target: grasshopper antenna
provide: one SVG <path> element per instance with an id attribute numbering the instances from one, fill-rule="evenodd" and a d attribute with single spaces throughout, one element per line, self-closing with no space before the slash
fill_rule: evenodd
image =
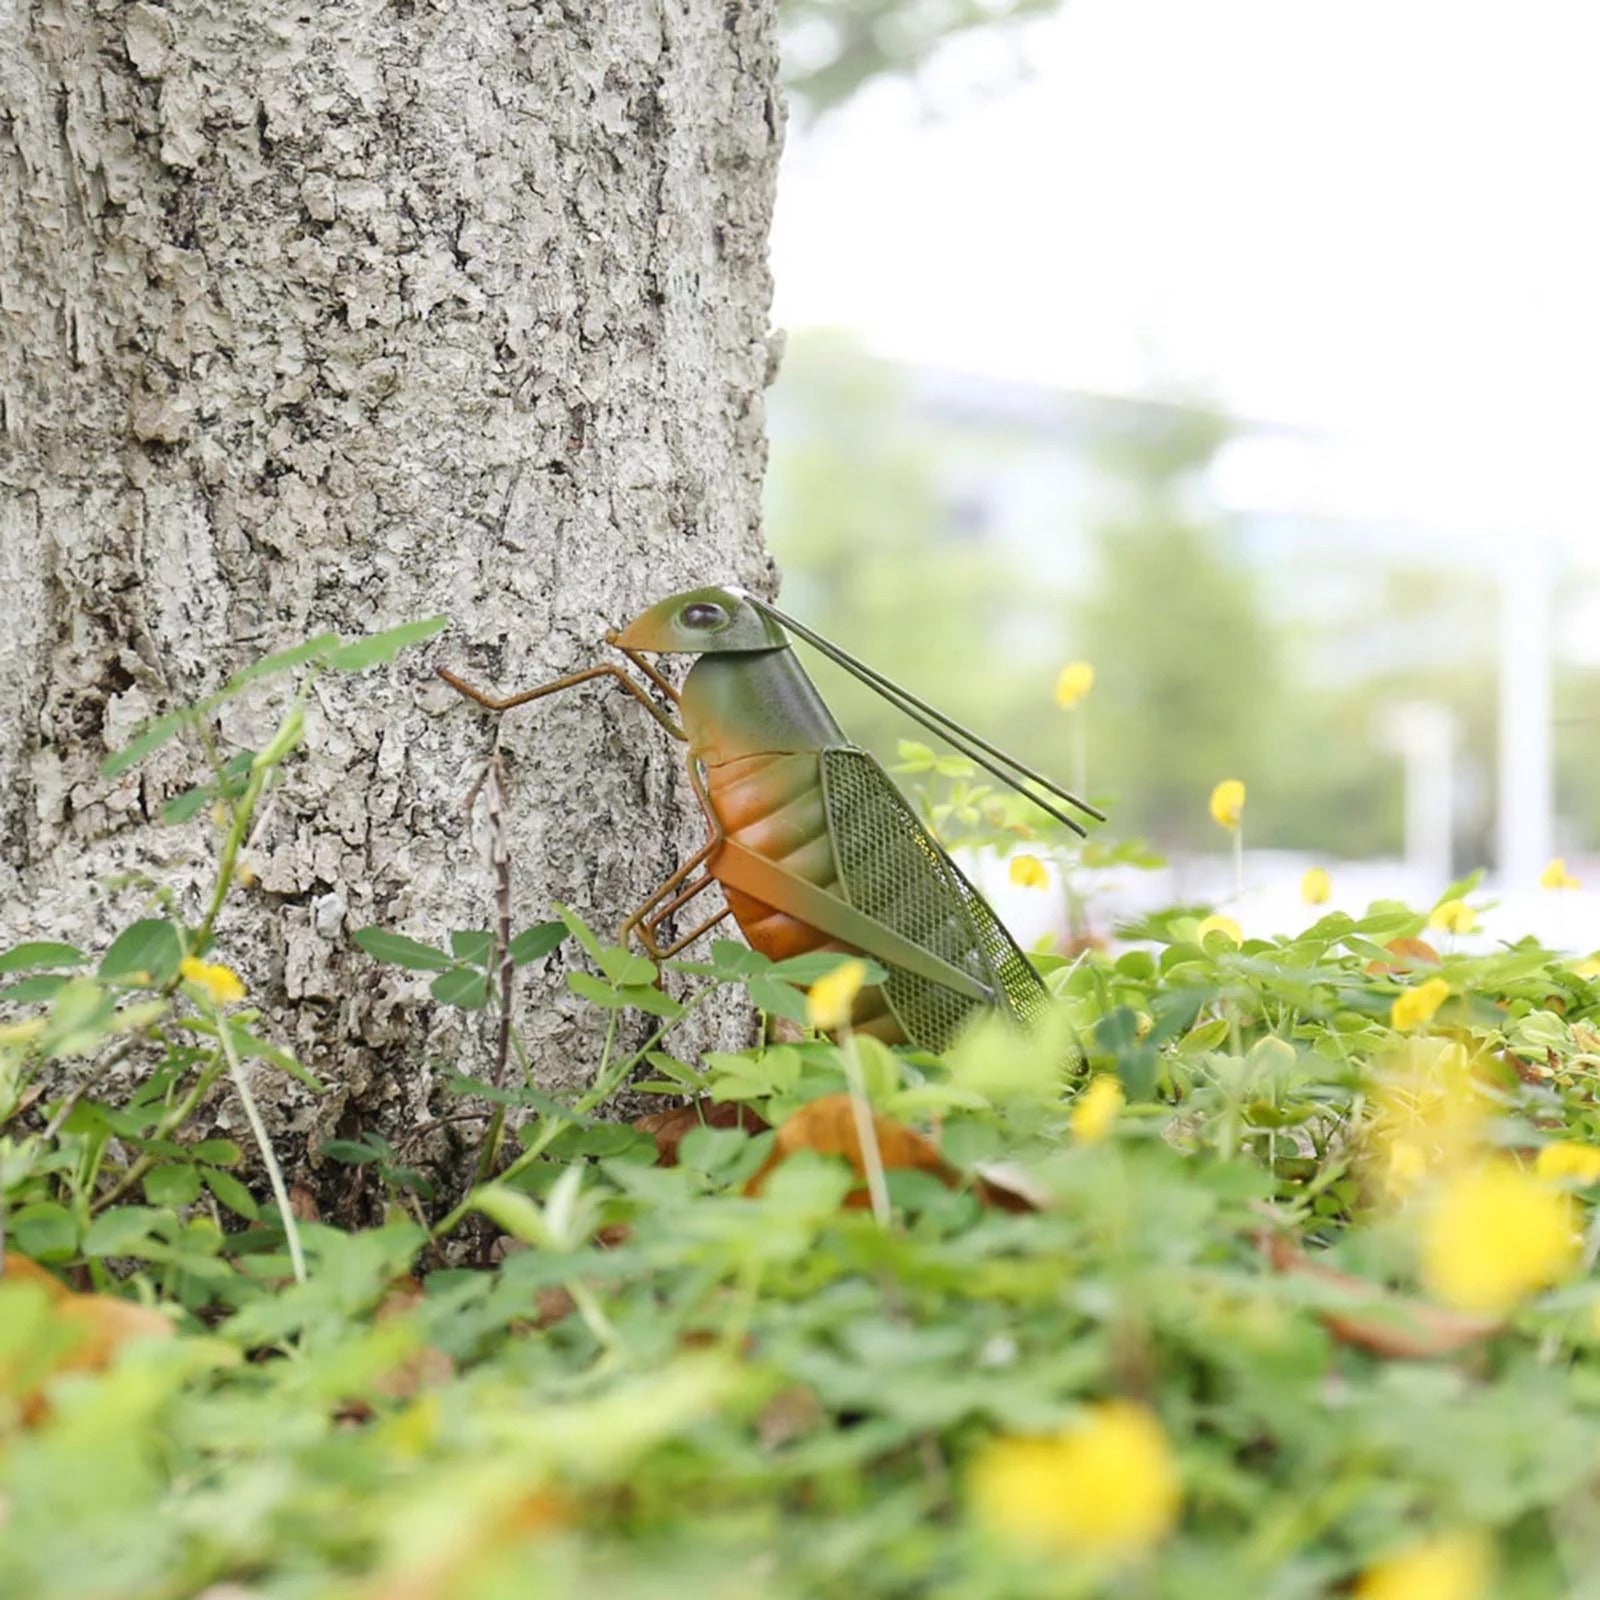
<path id="1" fill-rule="evenodd" d="M 1033 792 L 1026 783 L 1036 784 L 1049 794 L 1102 822 L 1106 814 L 952 719 L 889 678 L 871 668 L 818 633 L 762 600 L 744 591 L 743 599 L 790 631 L 1013 789 L 1081 836 L 1085 831 L 1082 825 Z"/>

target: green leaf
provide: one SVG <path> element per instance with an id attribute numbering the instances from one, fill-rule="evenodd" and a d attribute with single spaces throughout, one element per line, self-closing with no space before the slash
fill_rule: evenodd
<path id="1" fill-rule="evenodd" d="M 925 743 L 901 738 L 897 743 L 897 755 L 900 761 L 895 771 L 910 773 L 931 771 L 935 766 L 937 759 L 935 751 Z"/>
<path id="2" fill-rule="evenodd" d="M 108 778 L 115 778 L 144 760 L 176 735 L 195 714 L 191 709 L 164 714 L 146 724 L 141 732 L 126 746 L 108 756 L 102 766 L 102 775 Z"/>
<path id="3" fill-rule="evenodd" d="M 790 1093 L 798 1087 L 803 1069 L 803 1057 L 794 1046 L 778 1045 L 753 1053 L 706 1052 L 704 1059 L 708 1069 L 723 1074 L 728 1078 L 753 1085 L 759 1093 Z"/>
<path id="4" fill-rule="evenodd" d="M 1071 1026 L 1063 1006 L 1053 1007 L 1033 1028 L 1024 1033 L 998 1012 L 985 1013 L 965 1031 L 945 1057 L 951 1083 L 997 1104 L 1011 1101 L 1056 1102 L 1061 1098 L 1065 1065 L 1073 1054 Z"/>
<path id="5" fill-rule="evenodd" d="M 864 1088 L 869 1101 L 880 1105 L 900 1087 L 901 1063 L 886 1044 L 869 1034 L 860 1034 L 850 1042 L 861 1070 Z"/>
<path id="6" fill-rule="evenodd" d="M 572 972 L 567 975 L 567 984 L 572 992 L 593 1003 L 607 1009 L 619 1009 L 629 1003 L 622 991 L 604 980 L 586 972 Z"/>
<path id="7" fill-rule="evenodd" d="M 213 798 L 214 790 L 211 785 L 203 785 L 186 790 L 168 801 L 161 807 L 160 818 L 165 825 L 176 825 L 188 821 L 206 807 L 209 801 Z"/>
<path id="8" fill-rule="evenodd" d="M 466 1010 L 479 1009 L 488 1003 L 491 991 L 489 976 L 479 968 L 459 966 L 438 976 L 429 987 L 434 998 L 442 1004 Z"/>
<path id="9" fill-rule="evenodd" d="M 408 623 L 344 644 L 328 653 L 326 664 L 336 670 L 357 671 L 392 662 L 405 648 L 433 637 L 449 626 L 450 618 L 441 615 Z"/>
<path id="10" fill-rule="evenodd" d="M 63 974 L 40 974 L 19 981 L 0 990 L 0 999 L 20 1004 L 51 1000 L 69 980 Z"/>
<path id="11" fill-rule="evenodd" d="M 796 988 L 770 977 L 751 979 L 747 986 L 751 1001 L 765 1013 L 803 1024 L 807 1019 L 807 997 Z"/>
<path id="12" fill-rule="evenodd" d="M 221 1204 L 234 1213 L 248 1220 L 255 1220 L 259 1214 L 259 1207 L 247 1188 L 231 1174 L 213 1167 L 202 1168 L 200 1175 L 206 1186 Z"/>
<path id="13" fill-rule="evenodd" d="M 327 657 L 341 645 L 340 636 L 333 632 L 325 632 L 296 645 L 262 658 L 237 672 L 228 681 L 224 692 L 232 693 L 262 678 L 281 673 L 312 661 Z"/>
<path id="14" fill-rule="evenodd" d="M 581 917 L 564 905 L 556 903 L 554 908 L 563 924 L 595 962 L 599 965 L 602 953 L 602 947 L 598 938 Z"/>
<path id="15" fill-rule="evenodd" d="M 616 986 L 588 973 L 576 972 L 567 975 L 568 988 L 581 997 L 607 1010 L 630 1008 L 642 1010 L 650 1014 L 673 1020 L 682 1014 L 684 1006 L 659 990 L 650 985 Z"/>
<path id="16" fill-rule="evenodd" d="M 191 1147 L 189 1153 L 194 1160 L 212 1165 L 229 1167 L 237 1165 L 242 1158 L 242 1151 L 236 1143 L 226 1138 L 211 1138 L 200 1142 Z"/>
<path id="17" fill-rule="evenodd" d="M 92 1222 L 83 1242 L 83 1254 L 93 1257 L 137 1256 L 147 1259 L 164 1259 L 170 1252 L 167 1242 L 159 1236 L 162 1231 L 169 1231 L 175 1227 L 175 1220 L 169 1212 L 145 1206 L 122 1206 L 106 1211 Z"/>
<path id="18" fill-rule="evenodd" d="M 703 1085 L 704 1075 L 695 1068 L 662 1051 L 650 1051 L 645 1059 L 666 1078 L 691 1091 L 698 1091 Z"/>
<path id="19" fill-rule="evenodd" d="M 77 1251 L 78 1228 L 76 1219 L 66 1207 L 54 1202 L 40 1202 L 19 1208 L 7 1218 L 8 1243 L 25 1256 L 42 1261 L 70 1259 Z"/>
<path id="20" fill-rule="evenodd" d="M 57 941 L 42 940 L 19 943 L 0 955 L 0 974 L 39 967 L 54 968 L 84 965 L 89 958 L 75 946 Z"/>
<path id="21" fill-rule="evenodd" d="M 364 1142 L 341 1139 L 332 1139 L 324 1142 L 319 1148 L 317 1155 L 349 1165 L 364 1165 L 382 1158 L 382 1152 Z"/>
<path id="22" fill-rule="evenodd" d="M 45 1056 L 71 1056 L 91 1053 L 110 1030 L 115 1007 L 113 998 L 94 978 L 72 977 L 61 984 L 54 997 L 46 1026 L 38 1040 L 38 1050 Z"/>
<path id="23" fill-rule="evenodd" d="M 525 1243 L 548 1248 L 554 1243 L 549 1225 L 538 1205 L 526 1195 L 505 1185 L 495 1184 L 478 1189 L 471 1197 L 472 1208 L 482 1212 L 504 1232 Z"/>
<path id="24" fill-rule="evenodd" d="M 741 1128 L 714 1128 L 702 1126 L 690 1130 L 681 1141 L 678 1156 L 680 1165 L 707 1175 L 718 1175 L 733 1167 L 746 1156 L 751 1135 Z M 740 1172 L 739 1177 L 748 1176 L 747 1172 Z M 772 1142 L 770 1137 L 765 1142 L 768 1147 Z"/>
<path id="25" fill-rule="evenodd" d="M 864 958 L 836 951 L 816 951 L 791 957 L 771 965 L 769 976 L 794 985 L 808 987 L 849 962 L 858 961 L 865 968 L 864 984 L 868 986 L 881 985 L 887 978 L 887 970 L 879 964 Z"/>
<path id="26" fill-rule="evenodd" d="M 179 927 L 166 919 L 143 919 L 132 924 L 115 939 L 100 962 L 99 975 L 104 980 L 136 980 L 141 974 L 157 986 L 176 978 L 183 956 L 183 939 Z"/>
<path id="27" fill-rule="evenodd" d="M 254 758 L 251 765 L 254 770 L 265 772 L 282 763 L 303 741 L 305 726 L 304 707 L 296 700 L 265 747 Z"/>
<path id="28" fill-rule="evenodd" d="M 301 1064 L 292 1053 L 258 1036 L 240 1023 L 227 1020 L 228 1037 L 236 1052 L 242 1057 L 264 1060 L 292 1078 L 318 1093 L 325 1093 L 325 1087 L 317 1077 Z"/>
<path id="29" fill-rule="evenodd" d="M 1450 885 L 1440 894 L 1433 904 L 1434 909 L 1455 900 L 1465 899 L 1478 888 L 1484 877 L 1484 869 L 1479 867 Z"/>
<path id="30" fill-rule="evenodd" d="M 646 957 L 634 954 L 619 946 L 602 948 L 597 960 L 602 972 L 615 984 L 622 987 L 634 987 L 651 984 L 656 976 L 656 965 Z"/>
<path id="31" fill-rule="evenodd" d="M 450 933 L 451 950 L 457 960 L 481 967 L 488 967 L 494 952 L 495 939 L 492 933 L 479 930 L 457 930 Z"/>
<path id="32" fill-rule="evenodd" d="M 710 952 L 712 965 L 717 972 L 740 980 L 767 972 L 774 965 L 769 958 L 745 944 L 733 940 L 720 939 L 713 941 Z"/>
<path id="33" fill-rule="evenodd" d="M 568 929 L 561 921 L 555 921 L 538 924 L 524 930 L 512 939 L 509 947 L 513 962 L 518 965 L 528 964 L 544 958 L 554 951 L 567 937 Z"/>
<path id="34" fill-rule="evenodd" d="M 143 1186 L 146 1199 L 152 1206 L 177 1208 L 192 1204 L 200 1195 L 200 1176 L 195 1167 L 187 1164 L 167 1163 L 152 1168 L 145 1176 Z"/>
<path id="35" fill-rule="evenodd" d="M 375 959 L 411 970 L 426 971 L 448 971 L 456 965 L 454 958 L 443 951 L 410 938 L 375 926 L 370 926 L 356 931 L 352 936 L 354 943 Z"/>
<path id="36" fill-rule="evenodd" d="M 646 985 L 638 985 L 622 989 L 621 996 L 624 1004 L 670 1021 L 675 1020 L 682 1015 L 685 1009 L 682 1004 L 655 987 Z"/>
<path id="37" fill-rule="evenodd" d="M 581 1121 L 570 1110 L 545 1092 L 529 1085 L 499 1086 L 487 1081 L 452 1073 L 446 1080 L 445 1088 L 452 1094 L 485 1098 L 494 1103 L 526 1107 L 537 1110 L 543 1118 L 552 1118 L 558 1121 Z"/>

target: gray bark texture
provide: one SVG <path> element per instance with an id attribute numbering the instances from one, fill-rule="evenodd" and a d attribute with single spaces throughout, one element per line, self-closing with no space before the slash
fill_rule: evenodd
<path id="1" fill-rule="evenodd" d="M 217 947 L 268 1010 L 266 1028 L 330 1086 L 322 1097 L 256 1074 L 285 1163 L 315 1181 L 306 1154 L 333 1133 L 404 1136 L 441 1112 L 440 1072 L 488 1066 L 490 1031 L 430 1003 L 424 983 L 375 965 L 349 943 L 352 930 L 374 923 L 440 943 L 450 929 L 493 926 L 493 878 L 463 805 L 493 741 L 492 720 L 430 677 L 436 660 L 505 692 L 605 658 L 602 634 L 661 596 L 704 582 L 772 583 L 759 532 L 769 292 L 765 245 L 779 143 L 774 0 L 167 0 L 0 0 L 0 941 L 54 935 L 95 946 L 152 905 L 150 881 L 172 888 L 192 921 L 217 848 L 206 819 L 162 829 L 159 805 L 197 778 L 196 755 L 176 747 L 116 782 L 100 777 L 102 759 L 152 714 L 195 699 L 246 662 L 327 628 L 353 635 L 446 611 L 455 628 L 386 671 L 323 678 L 309 706 L 309 735 L 251 853 L 259 882 L 222 920 Z M 677 749 L 628 697 L 603 681 L 508 716 L 503 729 L 517 925 L 569 902 L 609 933 L 698 838 Z M 519 1023 L 547 1087 L 579 1083 L 595 1070 L 597 1015 L 564 991 L 561 955 L 519 979 Z M 252 701 L 224 713 L 227 741 L 257 746 L 278 710 Z M 750 1018 L 730 1003 L 699 1042 L 746 1043 Z M 411 1155 L 442 1169 L 462 1159 L 447 1130 Z"/>

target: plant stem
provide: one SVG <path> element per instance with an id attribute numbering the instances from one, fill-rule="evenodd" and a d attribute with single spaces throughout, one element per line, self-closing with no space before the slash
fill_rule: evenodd
<path id="1" fill-rule="evenodd" d="M 864 1078 L 853 1033 L 846 1027 L 841 1031 L 839 1039 L 865 1176 L 874 1215 L 880 1226 L 889 1227 L 892 1216 L 881 1153 L 877 1139 L 872 1111 L 866 1095 Z"/>
<path id="2" fill-rule="evenodd" d="M 193 952 L 203 950 L 213 931 L 234 880 L 238 855 L 249 834 L 255 810 L 276 764 L 272 763 L 266 766 L 253 768 L 242 794 L 236 804 L 232 804 L 231 821 L 224 843 L 211 900 L 201 924 L 194 937 Z M 303 680 L 269 748 L 302 712 L 305 701 L 315 680 L 314 673 Z"/>
<path id="3" fill-rule="evenodd" d="M 172 1131 L 185 1123 L 223 1070 L 223 1060 L 220 1055 L 212 1058 L 201 1071 L 194 1086 L 184 1097 L 161 1121 L 151 1135 L 151 1142 L 163 1141 Z M 89 1214 L 96 1215 L 114 1203 L 136 1185 L 161 1158 L 147 1153 L 136 1160 L 106 1193 L 92 1202 Z"/>
<path id="4" fill-rule="evenodd" d="M 606 1099 L 620 1082 L 661 1042 L 668 1030 L 689 1017 L 712 990 L 708 989 L 687 1002 L 682 1013 L 664 1024 L 633 1054 L 621 1060 L 608 1071 L 603 1063 L 609 1056 L 616 1025 L 616 1011 L 608 1030 L 601 1074 L 591 1088 L 572 1105 L 574 1118 L 582 1118 Z M 565 1119 L 545 1118 L 539 1132 L 524 1150 L 498 1177 L 499 1182 L 508 1182 L 535 1162 L 565 1127 L 572 1125 Z M 433 1229 L 433 1238 L 442 1238 L 459 1225 L 471 1209 L 471 1191 Z"/>
<path id="5" fill-rule="evenodd" d="M 297 1220 L 293 1213 L 286 1185 L 268 1133 L 249 1085 L 240 1059 L 234 1046 L 226 1019 L 218 1012 L 213 1012 L 231 1076 L 257 1143 L 282 1220 L 296 1283 L 303 1284 L 308 1280 Z"/>

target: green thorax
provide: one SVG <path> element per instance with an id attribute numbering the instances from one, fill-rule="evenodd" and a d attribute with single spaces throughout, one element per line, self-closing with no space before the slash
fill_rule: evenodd
<path id="1" fill-rule="evenodd" d="M 790 649 L 786 648 L 709 654 L 699 656 L 682 686 L 681 714 L 694 756 L 711 767 L 752 754 L 820 749 L 849 742 Z"/>

